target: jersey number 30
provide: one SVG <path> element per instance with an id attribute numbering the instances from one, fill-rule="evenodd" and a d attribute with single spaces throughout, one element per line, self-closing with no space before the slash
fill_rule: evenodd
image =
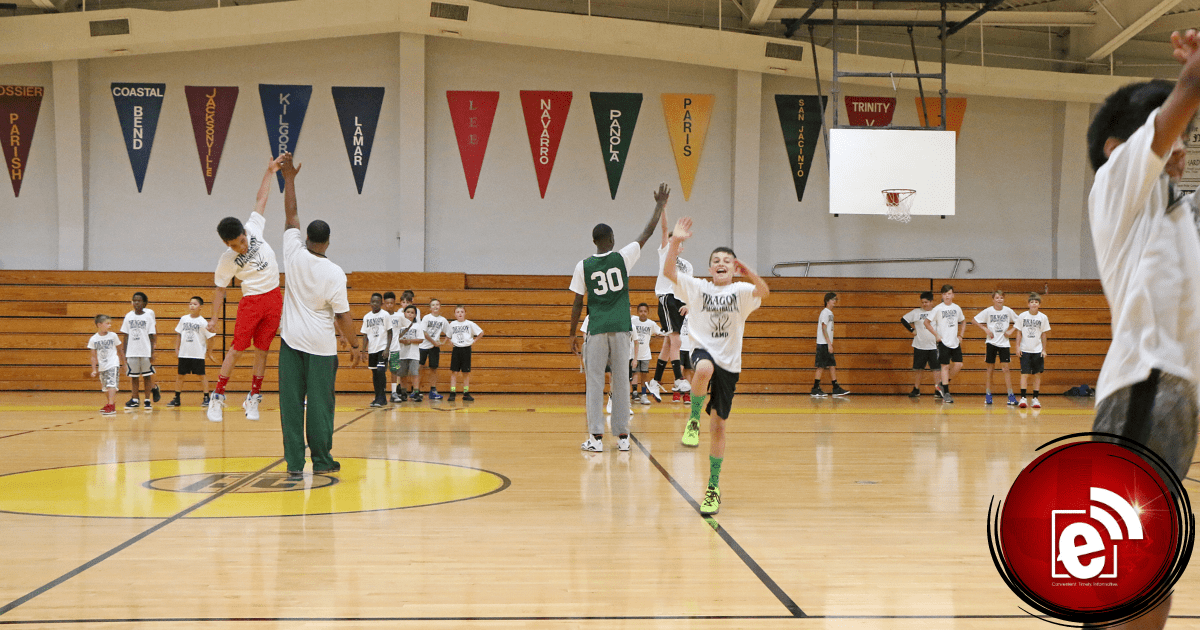
<path id="1" fill-rule="evenodd" d="M 598 286 L 593 292 L 597 295 L 604 295 L 610 291 L 619 291 L 624 288 L 622 276 L 619 268 L 609 268 L 606 272 L 600 271 L 593 272 L 590 277 Z"/>

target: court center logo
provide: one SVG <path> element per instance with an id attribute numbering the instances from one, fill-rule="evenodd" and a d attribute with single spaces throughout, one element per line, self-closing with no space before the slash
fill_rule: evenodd
<path id="1" fill-rule="evenodd" d="M 310 475 L 308 479 L 296 479 L 284 472 L 269 472 L 258 474 L 247 472 L 219 472 L 193 474 L 153 479 L 142 484 L 148 489 L 172 492 L 211 494 L 225 491 L 232 487 L 234 491 L 242 493 L 303 491 L 327 487 L 338 483 L 338 479 L 332 476 L 319 474 Z M 250 483 L 242 483 L 248 479 Z"/>
<path id="2" fill-rule="evenodd" d="M 1059 444 L 1035 459 L 1017 476 L 1005 500 L 989 507 L 988 540 L 992 558 L 1001 576 L 1017 596 L 1040 613 L 1073 624 L 1117 625 L 1145 614 L 1164 601 L 1188 564 L 1194 541 L 1194 519 L 1189 499 L 1178 477 L 1159 456 L 1138 442 L 1110 434 L 1084 433 L 1061 437 L 1038 448 Z M 1094 438 L 1105 441 L 1070 441 Z"/>

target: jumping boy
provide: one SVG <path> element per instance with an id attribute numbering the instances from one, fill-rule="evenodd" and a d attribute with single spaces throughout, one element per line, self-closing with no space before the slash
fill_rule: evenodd
<path id="1" fill-rule="evenodd" d="M 935 384 L 935 396 L 941 398 L 946 404 L 955 402 L 950 393 L 949 384 L 962 367 L 961 341 L 965 331 L 966 319 L 961 307 L 953 303 L 954 291 L 952 285 L 946 284 L 941 287 L 942 302 L 934 307 L 925 325 L 929 331 L 933 333 L 938 340 L 939 363 L 941 367 L 941 386 Z"/>
<path id="2" fill-rule="evenodd" d="M 245 225 L 236 217 L 226 217 L 217 225 L 217 233 L 228 248 L 220 257 L 214 276 L 213 318 L 209 322 L 209 331 L 214 333 L 222 321 L 227 287 L 234 277 L 241 282 L 242 297 L 238 304 L 233 343 L 222 364 L 213 396 L 207 410 L 208 420 L 221 423 L 226 402 L 225 390 L 238 358 L 254 343 L 254 357 L 251 388 L 242 406 L 248 420 L 258 420 L 262 386 L 270 346 L 280 326 L 283 304 L 283 295 L 280 289 L 279 268 L 274 251 L 264 238 L 266 203 L 284 155 L 269 162 L 256 198 L 256 205 Z"/>
<path id="3" fill-rule="evenodd" d="M 106 404 L 101 410 L 101 414 L 107 416 L 115 415 L 115 398 L 119 382 L 119 369 L 125 360 L 121 339 L 110 331 L 112 323 L 108 315 L 101 314 L 95 316 L 94 321 L 98 332 L 89 339 L 87 346 L 90 350 L 92 371 L 90 376 L 99 378 L 106 397 Z"/>
<path id="4" fill-rule="evenodd" d="M 681 440 L 682 444 L 694 447 L 699 445 L 699 422 L 702 408 L 710 415 L 710 478 L 699 512 L 705 515 L 717 514 L 720 507 L 719 477 L 725 450 L 725 425 L 730 413 L 736 385 L 740 375 L 742 342 L 746 320 L 770 292 L 764 280 L 738 260 L 731 248 L 717 247 L 709 257 L 711 282 L 678 273 L 675 263 L 680 243 L 691 237 L 692 219 L 683 216 L 676 224 L 670 238 L 670 245 L 662 271 L 675 284 L 676 294 L 689 308 L 689 313 L 696 316 L 690 323 L 689 333 L 694 344 L 691 356 L 694 372 L 692 384 L 693 397 L 690 417 Z M 732 281 L 735 273 L 745 276 L 753 283 Z M 711 396 L 706 407 L 704 402 Z"/>
<path id="5" fill-rule="evenodd" d="M 483 334 L 482 329 L 472 321 L 466 319 L 466 308 L 460 305 L 455 308 L 455 320 L 449 323 L 447 334 L 453 346 L 450 365 L 451 375 L 450 401 L 454 401 L 456 397 L 456 378 L 461 375 L 463 382 L 463 401 L 474 401 L 469 392 L 472 355 L 472 346 Z"/>
<path id="6" fill-rule="evenodd" d="M 1027 380 L 1031 374 L 1034 380 L 1034 389 L 1031 407 L 1036 409 L 1041 408 L 1039 399 L 1041 375 L 1044 371 L 1048 332 L 1051 328 L 1047 316 L 1039 311 L 1041 299 L 1037 293 L 1031 293 L 1028 302 L 1029 310 L 1019 316 L 1016 321 L 1019 335 L 1018 355 L 1021 366 L 1021 398 L 1018 406 L 1024 409 L 1027 405 Z"/>
<path id="7" fill-rule="evenodd" d="M 667 362 L 671 363 L 674 379 L 672 389 L 674 393 L 673 400 L 678 403 L 683 382 L 680 356 L 682 323 L 688 309 L 674 294 L 674 285 L 661 273 L 669 243 L 669 233 L 668 212 L 664 209 L 661 218 L 661 244 L 658 250 L 658 272 L 655 285 L 655 292 L 658 302 L 658 316 L 662 331 L 666 336 L 659 353 L 654 376 L 648 383 L 648 393 L 661 403 L 661 382 Z M 693 265 L 682 258 L 677 258 L 676 264 L 678 272 L 693 276 Z"/>
<path id="8" fill-rule="evenodd" d="M 208 330 L 208 321 L 199 314 L 205 301 L 199 296 L 193 296 L 189 302 L 189 313 L 181 318 L 174 331 L 178 334 L 176 350 L 178 359 L 177 375 L 174 398 L 166 404 L 169 409 L 181 406 L 181 393 L 184 377 L 189 374 L 200 376 L 203 391 L 202 408 L 210 404 L 209 384 L 206 374 L 206 360 L 216 362 L 209 348 L 209 340 L 216 334 Z"/>
<path id="9" fill-rule="evenodd" d="M 425 381 L 430 385 L 429 396 L 430 400 L 440 400 L 444 397 L 437 392 L 438 370 L 440 362 L 440 354 L 441 346 L 445 344 L 445 336 L 449 322 L 440 313 L 441 301 L 435 298 L 430 301 L 430 313 L 420 320 L 428 339 L 420 344 L 420 365 L 427 368 L 427 377 Z"/>
<path id="10" fill-rule="evenodd" d="M 931 316 L 933 305 L 933 293 L 929 291 L 924 291 L 919 296 L 921 307 L 912 309 L 901 318 L 901 322 L 908 331 L 914 335 L 912 344 L 913 350 L 913 368 L 914 378 L 912 391 L 907 395 L 911 398 L 917 398 L 920 394 L 920 384 L 923 370 L 927 368 L 934 373 L 935 387 L 940 375 L 940 367 L 936 335 L 924 324 Z"/>
<path id="11" fill-rule="evenodd" d="M 369 406 L 373 408 L 387 407 L 386 384 L 388 368 L 390 333 L 390 314 L 383 310 L 383 294 L 373 293 L 370 301 L 371 311 L 364 315 L 360 331 L 364 338 L 361 347 L 365 348 L 363 358 L 372 373 L 374 398 Z"/>
<path id="12" fill-rule="evenodd" d="M 658 323 L 648 318 L 649 312 L 648 304 L 640 303 L 637 307 L 637 315 L 631 318 L 633 347 L 631 351 L 631 368 L 633 379 L 631 390 L 633 399 L 644 405 L 651 404 L 648 396 L 654 396 L 657 401 L 661 402 L 661 395 L 655 391 L 655 387 L 645 382 L 645 376 L 649 370 L 649 362 L 652 355 L 651 346 L 651 339 L 656 335 L 660 336 L 664 334 Z"/>
<path id="13" fill-rule="evenodd" d="M 985 361 L 987 374 L 985 404 L 994 404 L 991 391 L 994 366 L 998 357 L 1002 369 L 1007 390 L 1007 404 L 1012 405 L 1017 404 L 1013 391 L 1010 370 L 1010 348 L 1009 337 L 1013 335 L 1017 317 L 1012 309 L 1004 305 L 1004 292 L 998 289 L 992 293 L 993 306 L 985 309 L 975 316 L 974 324 L 984 332 L 986 340 L 985 346 L 986 350 Z"/>
<path id="14" fill-rule="evenodd" d="M 835 292 L 827 292 L 823 298 L 824 307 L 819 316 L 816 338 L 814 385 L 810 393 L 814 397 L 825 397 L 826 395 L 820 386 L 823 370 L 828 367 L 831 377 L 832 395 L 836 397 L 843 397 L 850 393 L 839 385 L 836 372 L 836 361 L 833 348 L 834 334 L 834 317 L 832 309 L 837 305 L 839 298 Z"/>
<path id="15" fill-rule="evenodd" d="M 154 311 L 146 307 L 149 301 L 145 292 L 134 292 L 131 302 L 133 309 L 125 315 L 120 331 L 124 336 L 124 341 L 127 371 L 131 379 L 132 397 L 125 405 L 126 411 L 136 411 L 139 407 L 139 377 L 143 379 L 145 392 L 144 409 L 152 410 L 151 396 L 156 403 L 161 397 L 159 387 L 152 382 L 155 371 L 153 365 L 153 354 L 156 341 L 156 320 Z"/>

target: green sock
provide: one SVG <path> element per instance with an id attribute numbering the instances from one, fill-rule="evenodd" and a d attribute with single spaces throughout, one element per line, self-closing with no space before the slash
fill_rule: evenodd
<path id="1" fill-rule="evenodd" d="M 464 386 L 463 389 L 463 393 L 465 394 L 469 392 L 469 386 Z"/>
<path id="2" fill-rule="evenodd" d="M 721 466 L 722 466 L 723 458 L 718 458 L 710 455 L 710 475 L 708 485 L 712 487 L 717 487 L 718 485 Z"/>
<path id="3" fill-rule="evenodd" d="M 698 421 L 704 408 L 707 395 L 693 395 L 691 403 L 691 410 L 690 419 Z"/>
<path id="4" fill-rule="evenodd" d="M 456 392 L 456 386 L 451 386 L 451 392 L 454 393 Z"/>

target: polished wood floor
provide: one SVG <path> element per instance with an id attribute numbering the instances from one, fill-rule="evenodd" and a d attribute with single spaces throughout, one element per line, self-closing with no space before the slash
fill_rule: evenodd
<path id="1" fill-rule="evenodd" d="M 131 413 L 102 418 L 100 394 L 0 394 L 0 625 L 72 628 L 920 628 L 1046 628 L 1045 622 L 1029 618 L 995 572 L 984 530 L 989 501 L 1001 496 L 1041 443 L 1090 427 L 1091 402 L 1045 395 L 1040 413 L 982 404 L 982 397 L 962 395 L 952 407 L 923 398 L 856 397 L 840 400 L 758 395 L 738 396 L 730 424 L 720 515 L 705 521 L 696 510 L 708 473 L 707 434 L 696 451 L 678 444 L 686 407 L 668 402 L 635 409 L 633 450 L 585 454 L 582 396 L 479 396 L 474 404 L 412 403 L 386 410 L 368 410 L 366 395 L 339 395 L 334 452 L 345 468 L 335 479 L 309 475 L 301 485 L 287 483 L 282 467 L 277 405 L 268 395 L 261 422 L 248 422 L 235 405 L 222 424 L 208 423 L 198 406 Z M 1200 627 L 1200 574 L 1193 569 L 1178 584 L 1171 627 Z"/>

